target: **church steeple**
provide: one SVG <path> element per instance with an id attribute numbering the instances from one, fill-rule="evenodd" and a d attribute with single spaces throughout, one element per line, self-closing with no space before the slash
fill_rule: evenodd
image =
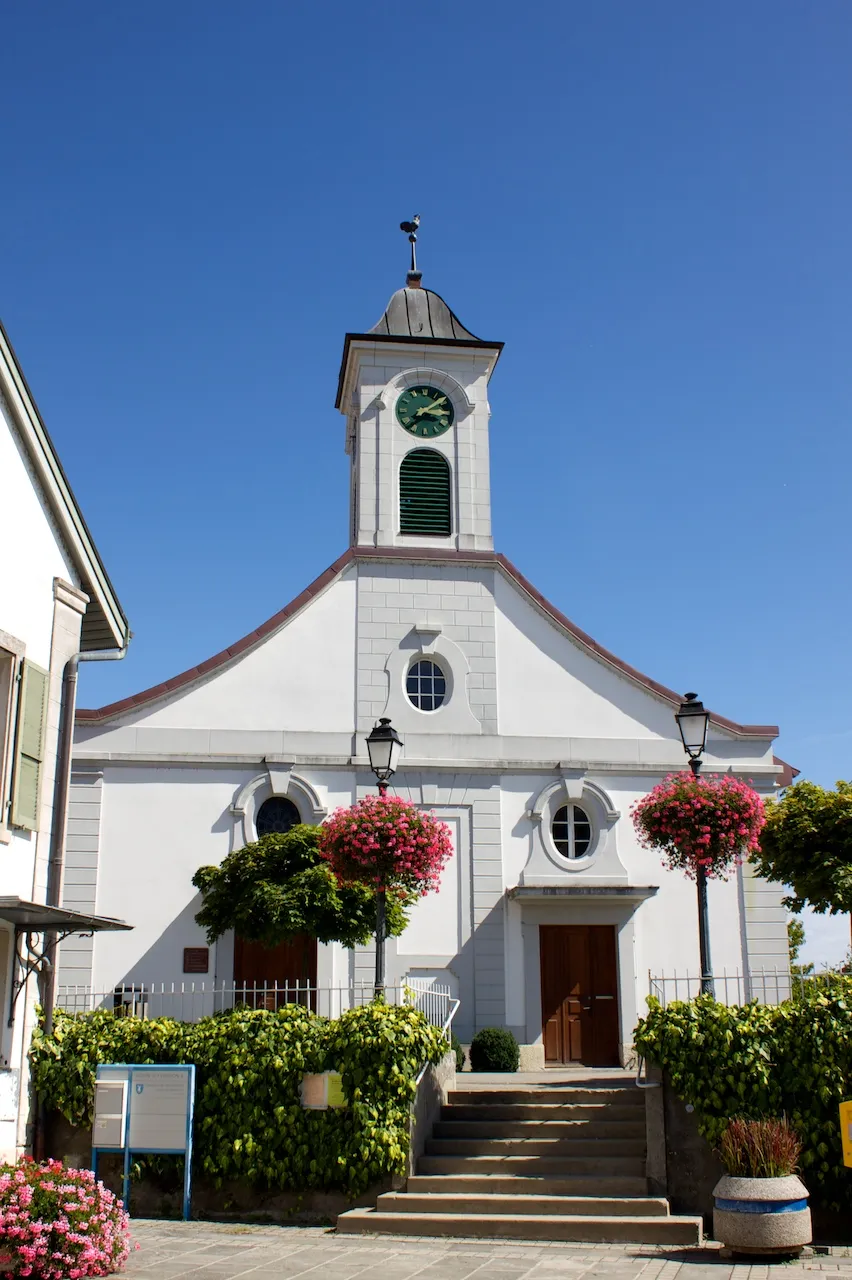
<path id="1" fill-rule="evenodd" d="M 415 250 L 419 217 L 400 226 L 412 242 L 411 265 L 405 286 L 392 296 L 379 322 L 367 332 L 346 334 L 336 405 L 347 418 L 347 449 L 352 461 L 351 508 L 351 539 L 354 546 L 423 547 L 490 550 L 493 545 L 491 534 L 487 387 L 503 343 L 480 340 L 464 326 L 440 295 L 422 287 Z"/>

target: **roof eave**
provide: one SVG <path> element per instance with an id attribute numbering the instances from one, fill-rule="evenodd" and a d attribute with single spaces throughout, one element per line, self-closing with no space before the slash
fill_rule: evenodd
<path id="1" fill-rule="evenodd" d="M 476 349 L 491 351 L 496 353 L 492 368 L 496 365 L 505 344 L 502 342 L 479 340 L 440 338 L 369 333 L 346 333 L 344 340 L 344 348 L 339 373 L 335 404 L 336 408 L 341 409 L 351 346 L 354 343 L 369 345 L 376 343 L 423 347 L 445 348 L 451 351 L 459 349 L 465 350 Z"/>

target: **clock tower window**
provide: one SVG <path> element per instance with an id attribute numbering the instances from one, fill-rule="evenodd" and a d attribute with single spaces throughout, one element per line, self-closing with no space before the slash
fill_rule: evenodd
<path id="1" fill-rule="evenodd" d="M 407 534 L 447 536 L 451 534 L 451 475 L 448 460 L 436 450 L 422 448 L 413 450 L 404 457 L 400 466 L 399 489 L 400 533 Z"/>

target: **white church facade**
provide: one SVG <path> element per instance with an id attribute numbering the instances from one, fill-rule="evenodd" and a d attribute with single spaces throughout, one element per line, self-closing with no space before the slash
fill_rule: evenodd
<path id="1" fill-rule="evenodd" d="M 191 876 L 263 832 L 299 820 L 312 823 L 374 789 L 364 740 L 380 716 L 389 716 L 405 745 L 391 790 L 428 808 L 452 827 L 456 851 L 437 893 L 417 904 L 406 932 L 388 943 L 388 982 L 410 975 L 447 984 L 462 1001 L 455 1027 L 464 1041 L 482 1026 L 509 1026 L 524 1047 L 526 1064 L 626 1060 L 652 975 L 699 970 L 695 885 L 638 845 L 630 819 L 631 804 L 686 761 L 674 717 L 681 696 L 635 671 L 579 630 L 492 547 L 489 478 L 489 382 L 503 344 L 477 339 L 413 271 L 372 331 L 346 335 L 337 396 L 351 469 L 350 548 L 278 615 L 224 652 L 153 689 L 77 717 L 66 873 L 88 867 L 89 909 L 128 920 L 134 931 L 63 943 L 59 982 L 106 993 L 119 985 L 287 978 L 288 949 L 264 957 L 232 937 L 207 948 Z M 710 884 L 711 954 L 716 972 L 788 967 L 786 916 L 778 888 L 755 880 L 747 866 L 729 881 Z M 741 724 L 712 715 L 704 771 L 729 770 L 771 794 L 786 768 L 773 756 L 774 727 Z M 317 947 L 309 965 L 319 984 L 340 987 L 373 979 L 371 948 Z"/>

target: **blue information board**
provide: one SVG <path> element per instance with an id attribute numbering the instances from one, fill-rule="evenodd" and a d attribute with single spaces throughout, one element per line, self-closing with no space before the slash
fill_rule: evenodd
<path id="1" fill-rule="evenodd" d="M 185 1159 L 183 1210 L 183 1220 L 189 1220 L 191 1203 L 192 1151 L 196 1071 L 195 1064 L 158 1065 L 154 1064 L 99 1064 L 96 1071 L 95 1115 L 93 1131 L 92 1168 L 96 1175 L 99 1155 L 103 1152 L 122 1152 L 124 1159 L 122 1198 L 129 1212 L 131 1158 L 133 1154 L 183 1154 Z"/>

